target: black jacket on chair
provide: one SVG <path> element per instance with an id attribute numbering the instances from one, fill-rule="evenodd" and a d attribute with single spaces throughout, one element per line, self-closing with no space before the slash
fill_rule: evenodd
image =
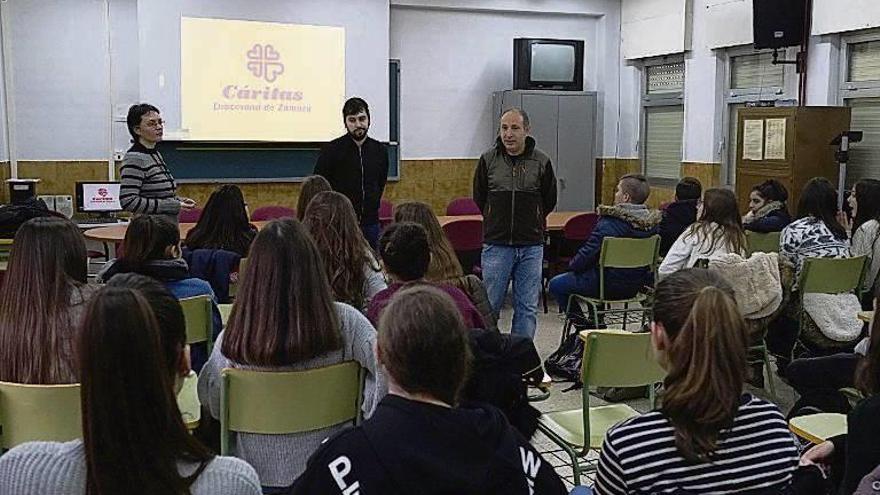
<path id="1" fill-rule="evenodd" d="M 385 145 L 377 140 L 367 137 L 363 144 L 359 147 L 349 135 L 344 135 L 324 145 L 315 167 L 314 174 L 323 176 L 327 179 L 334 191 L 342 193 L 350 200 L 361 223 L 367 225 L 379 223 L 378 209 L 387 179 L 389 167 L 388 153 Z"/>

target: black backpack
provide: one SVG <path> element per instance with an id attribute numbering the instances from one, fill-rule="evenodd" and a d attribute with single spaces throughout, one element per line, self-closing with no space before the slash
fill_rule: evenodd
<path id="1" fill-rule="evenodd" d="M 566 337 L 558 348 L 545 360 L 544 365 L 546 372 L 551 376 L 561 381 L 569 382 L 573 382 L 573 388 L 579 388 L 582 386 L 581 379 L 581 370 L 584 348 L 584 341 L 579 337 L 578 332 L 572 332 Z"/>
<path id="2" fill-rule="evenodd" d="M 16 233 L 22 224 L 33 218 L 53 216 L 44 202 L 37 198 L 33 197 L 19 204 L 13 204 L 0 206 L 0 238 L 9 239 L 14 238 Z"/>

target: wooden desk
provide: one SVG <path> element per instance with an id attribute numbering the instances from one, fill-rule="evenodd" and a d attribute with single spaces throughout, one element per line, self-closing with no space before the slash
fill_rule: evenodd
<path id="1" fill-rule="evenodd" d="M 84 236 L 89 239 L 101 242 L 122 242 L 129 224 L 126 223 L 116 225 L 85 230 Z M 185 240 L 188 233 L 195 225 L 195 223 L 180 223 L 179 228 L 181 240 Z M 256 221 L 250 223 L 260 229 L 269 222 L 263 221 Z"/>
<path id="2" fill-rule="evenodd" d="M 201 408 L 197 392 L 197 375 L 194 371 L 190 371 L 190 373 L 185 379 L 182 387 L 177 397 L 178 406 L 183 418 L 186 427 L 190 430 L 197 428 L 200 422 Z"/>
<path id="3" fill-rule="evenodd" d="M 547 217 L 547 231 L 559 231 L 563 230 L 565 223 L 574 216 L 584 213 L 585 212 L 576 212 L 565 211 L 561 212 L 551 212 Z M 483 219 L 482 215 L 462 215 L 460 216 L 438 216 L 438 220 L 441 226 L 441 227 L 454 220 L 461 219 L 470 219 L 481 220 Z"/>
<path id="4" fill-rule="evenodd" d="M 847 417 L 845 414 L 833 413 L 819 413 L 792 418 L 789 422 L 790 430 L 798 436 L 807 440 L 814 444 L 819 444 L 835 436 L 847 433 Z"/>

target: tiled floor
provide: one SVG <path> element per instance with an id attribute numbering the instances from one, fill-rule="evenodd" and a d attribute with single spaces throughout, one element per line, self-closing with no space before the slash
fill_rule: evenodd
<path id="1" fill-rule="evenodd" d="M 543 360 L 557 348 L 562 330 L 562 322 L 552 306 L 549 313 L 545 314 L 539 310 L 537 332 L 534 342 Z M 563 392 L 571 383 L 553 383 L 549 400 L 533 404 L 541 411 L 545 412 L 580 408 L 583 394 L 578 390 Z M 545 460 L 556 466 L 556 470 L 570 488 L 572 480 L 570 467 L 564 465 L 568 457 L 543 435 L 538 431 L 531 441 L 544 456 Z M 780 380 L 774 376 L 777 392 L 777 402 L 784 413 L 788 412 L 796 398 L 794 391 Z M 625 402 L 635 409 L 643 412 L 649 409 L 649 399 L 636 399 Z M 511 312 L 509 308 L 502 312 L 499 326 L 504 332 L 509 331 Z M 761 397 L 772 400 L 768 391 L 747 386 L 747 390 Z M 591 395 L 589 405 L 594 406 L 606 404 L 603 400 Z M 593 485 L 592 475 L 587 475 L 585 481 L 582 477 L 582 484 Z M 596 453 L 591 453 L 588 460 L 596 459 Z"/>

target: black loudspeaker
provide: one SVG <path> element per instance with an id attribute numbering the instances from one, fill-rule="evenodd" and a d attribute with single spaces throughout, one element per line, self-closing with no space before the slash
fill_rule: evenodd
<path id="1" fill-rule="evenodd" d="M 791 46 L 797 46 L 801 44 L 804 32 L 806 9 L 806 0 L 753 0 L 753 21 L 754 49 L 775 48 L 781 48 Z"/>

